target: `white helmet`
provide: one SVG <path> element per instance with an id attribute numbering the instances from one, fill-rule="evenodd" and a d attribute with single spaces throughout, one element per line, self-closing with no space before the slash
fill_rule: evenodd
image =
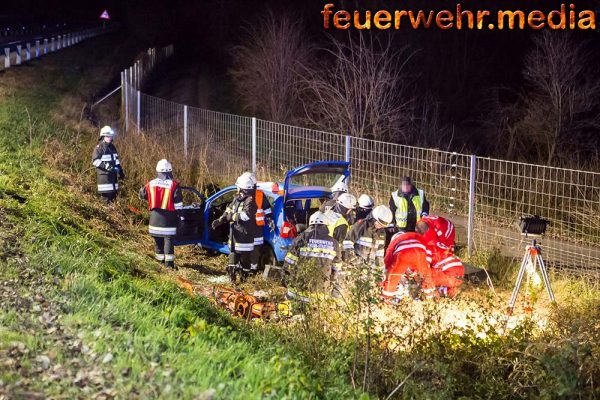
<path id="1" fill-rule="evenodd" d="M 386 226 L 392 223 L 393 219 L 393 215 L 392 212 L 388 206 L 384 205 L 379 205 L 373 209 L 372 214 L 373 218 L 381 224 Z"/>
<path id="2" fill-rule="evenodd" d="M 172 167 L 171 163 L 167 160 L 166 159 L 162 159 L 157 163 L 156 167 L 156 171 L 159 172 L 172 172 Z"/>
<path id="3" fill-rule="evenodd" d="M 240 189 L 252 189 L 255 187 L 256 183 L 256 179 L 253 173 L 249 172 L 245 172 L 237 178 L 235 185 Z"/>
<path id="4" fill-rule="evenodd" d="M 373 208 L 374 204 L 374 199 L 370 196 L 366 194 L 362 194 L 358 199 L 358 203 L 359 207 L 367 209 L 369 209 Z"/>
<path id="5" fill-rule="evenodd" d="M 346 181 L 348 179 L 347 178 L 343 176 L 330 188 L 331 192 L 342 192 L 347 193 L 348 191 L 348 185 Z"/>
<path id="6" fill-rule="evenodd" d="M 357 202 L 356 197 L 348 193 L 343 193 L 337 198 L 336 203 L 341 205 L 347 209 L 351 210 L 356 208 Z"/>
<path id="7" fill-rule="evenodd" d="M 313 213 L 310 218 L 309 221 L 309 225 L 314 225 L 323 224 L 327 225 L 327 224 L 329 220 L 326 214 L 319 211 Z"/>
<path id="8" fill-rule="evenodd" d="M 102 127 L 100 131 L 100 137 L 113 137 L 115 136 L 115 132 L 114 131 L 109 125 Z"/>

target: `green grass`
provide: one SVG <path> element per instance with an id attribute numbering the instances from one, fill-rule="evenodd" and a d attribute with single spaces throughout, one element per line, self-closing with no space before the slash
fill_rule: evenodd
<path id="1" fill-rule="evenodd" d="M 75 132 L 53 121 L 51 115 L 61 103 L 62 96 L 81 87 L 81 83 L 93 75 L 92 64 L 105 65 L 111 60 L 101 60 L 102 50 L 110 47 L 110 38 L 103 38 L 45 61 L 44 76 L 32 77 L 30 71 L 10 71 L 13 84 L 3 88 L 7 93 L 0 102 L 0 207 L 2 222 L 0 279 L 6 283 L 16 303 L 4 303 L 0 309 L 0 362 L 12 359 L 7 368 L 0 368 L 0 395 L 3 387 L 9 395 L 32 391 L 51 396 L 69 398 L 91 395 L 102 390 L 116 391 L 119 397 L 193 398 L 212 388 L 218 398 L 347 398 L 355 395 L 351 387 L 333 371 L 324 377 L 319 369 L 307 364 L 302 355 L 254 333 L 244 324 L 215 309 L 206 299 L 189 297 L 171 279 L 160 274 L 158 265 L 139 252 L 139 235 L 135 232 L 111 233 L 106 227 L 121 224 L 120 215 L 98 205 L 91 196 L 69 187 L 70 174 L 43 163 L 50 139 L 60 138 L 59 143 L 68 143 Z M 49 371 L 40 371 L 36 357 L 50 354 L 50 369 L 57 367 L 59 378 L 48 378 Z M 85 57 L 89 69 L 87 73 L 64 67 Z M 44 321 L 44 312 L 58 317 L 52 322 Z M 84 371 L 85 379 L 76 379 L 75 371 Z M 36 118 L 32 127 L 27 111 Z M 44 301 L 37 301 L 35 296 L 44 296 Z M 22 82 L 36 82 L 33 87 Z M 60 372 L 61 368 L 73 370 Z"/>

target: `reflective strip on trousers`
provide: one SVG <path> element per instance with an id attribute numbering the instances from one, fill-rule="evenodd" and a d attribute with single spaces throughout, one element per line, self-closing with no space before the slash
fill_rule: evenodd
<path id="1" fill-rule="evenodd" d="M 159 261 L 163 261 L 165 260 L 165 256 L 164 254 L 160 254 L 156 253 L 155 255 L 155 259 Z"/>
<path id="2" fill-rule="evenodd" d="M 174 261 L 175 257 L 174 254 L 165 254 L 165 261 L 169 262 L 170 261 Z"/>
<path id="3" fill-rule="evenodd" d="M 161 235 L 172 236 L 176 235 L 176 232 L 177 228 L 175 227 L 163 227 L 149 226 L 149 233 L 152 234 Z"/>
<path id="4" fill-rule="evenodd" d="M 234 251 L 249 252 L 254 250 L 254 243 L 234 243 L 233 249 Z"/>
<path id="5" fill-rule="evenodd" d="M 112 192 L 117 191 L 119 187 L 117 183 L 113 184 L 112 183 L 108 184 L 97 184 L 98 192 L 102 193 L 107 192 Z"/>

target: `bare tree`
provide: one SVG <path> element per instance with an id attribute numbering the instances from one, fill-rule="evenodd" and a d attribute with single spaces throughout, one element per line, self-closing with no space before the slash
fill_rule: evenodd
<path id="1" fill-rule="evenodd" d="M 272 12 L 268 12 L 259 22 L 246 28 L 246 36 L 243 44 L 236 46 L 233 53 L 234 63 L 230 71 L 237 94 L 244 109 L 256 115 L 279 122 L 289 122 L 293 115 L 296 106 L 294 94 L 298 79 L 300 66 L 307 63 L 311 56 L 311 47 L 303 32 L 300 22 L 286 14 L 276 15 Z"/>
<path id="2" fill-rule="evenodd" d="M 394 49 L 389 40 L 383 44 L 370 34 L 368 41 L 361 33 L 357 39 L 349 38 L 346 43 L 332 37 L 330 48 L 321 49 L 327 61 L 320 63 L 305 64 L 303 69 L 299 96 L 304 107 L 305 119 L 312 125 L 321 129 L 348 134 L 358 137 L 367 137 L 382 140 L 405 141 L 409 139 L 413 120 L 411 106 L 413 101 L 407 96 L 409 83 L 404 68 L 411 57 L 406 48 Z"/>
<path id="3" fill-rule="evenodd" d="M 547 31 L 534 37 L 534 47 L 525 59 L 524 75 L 527 85 L 526 91 L 521 96 L 521 117 L 511 129 L 518 130 L 523 142 L 530 142 L 538 152 L 538 158 L 550 164 L 556 161 L 558 157 L 566 155 L 560 151 L 571 151 L 578 146 L 577 140 L 589 135 L 591 130 L 597 132 L 600 128 L 599 110 L 600 106 L 600 83 L 594 69 L 589 67 L 594 65 L 592 54 L 587 51 L 584 42 L 578 42 L 567 32 L 551 32 Z"/>

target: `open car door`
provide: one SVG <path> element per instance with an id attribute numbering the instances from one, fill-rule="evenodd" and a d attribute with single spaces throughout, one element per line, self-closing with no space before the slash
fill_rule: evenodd
<path id="1" fill-rule="evenodd" d="M 330 192 L 330 188 L 337 182 L 343 179 L 347 184 L 350 177 L 349 162 L 343 161 L 318 161 L 301 166 L 287 172 L 285 177 L 284 186 L 284 203 L 288 200 L 293 200 L 298 197 L 294 194 L 301 192 L 301 196 L 304 197 L 312 192 L 319 194 L 325 192 Z"/>

